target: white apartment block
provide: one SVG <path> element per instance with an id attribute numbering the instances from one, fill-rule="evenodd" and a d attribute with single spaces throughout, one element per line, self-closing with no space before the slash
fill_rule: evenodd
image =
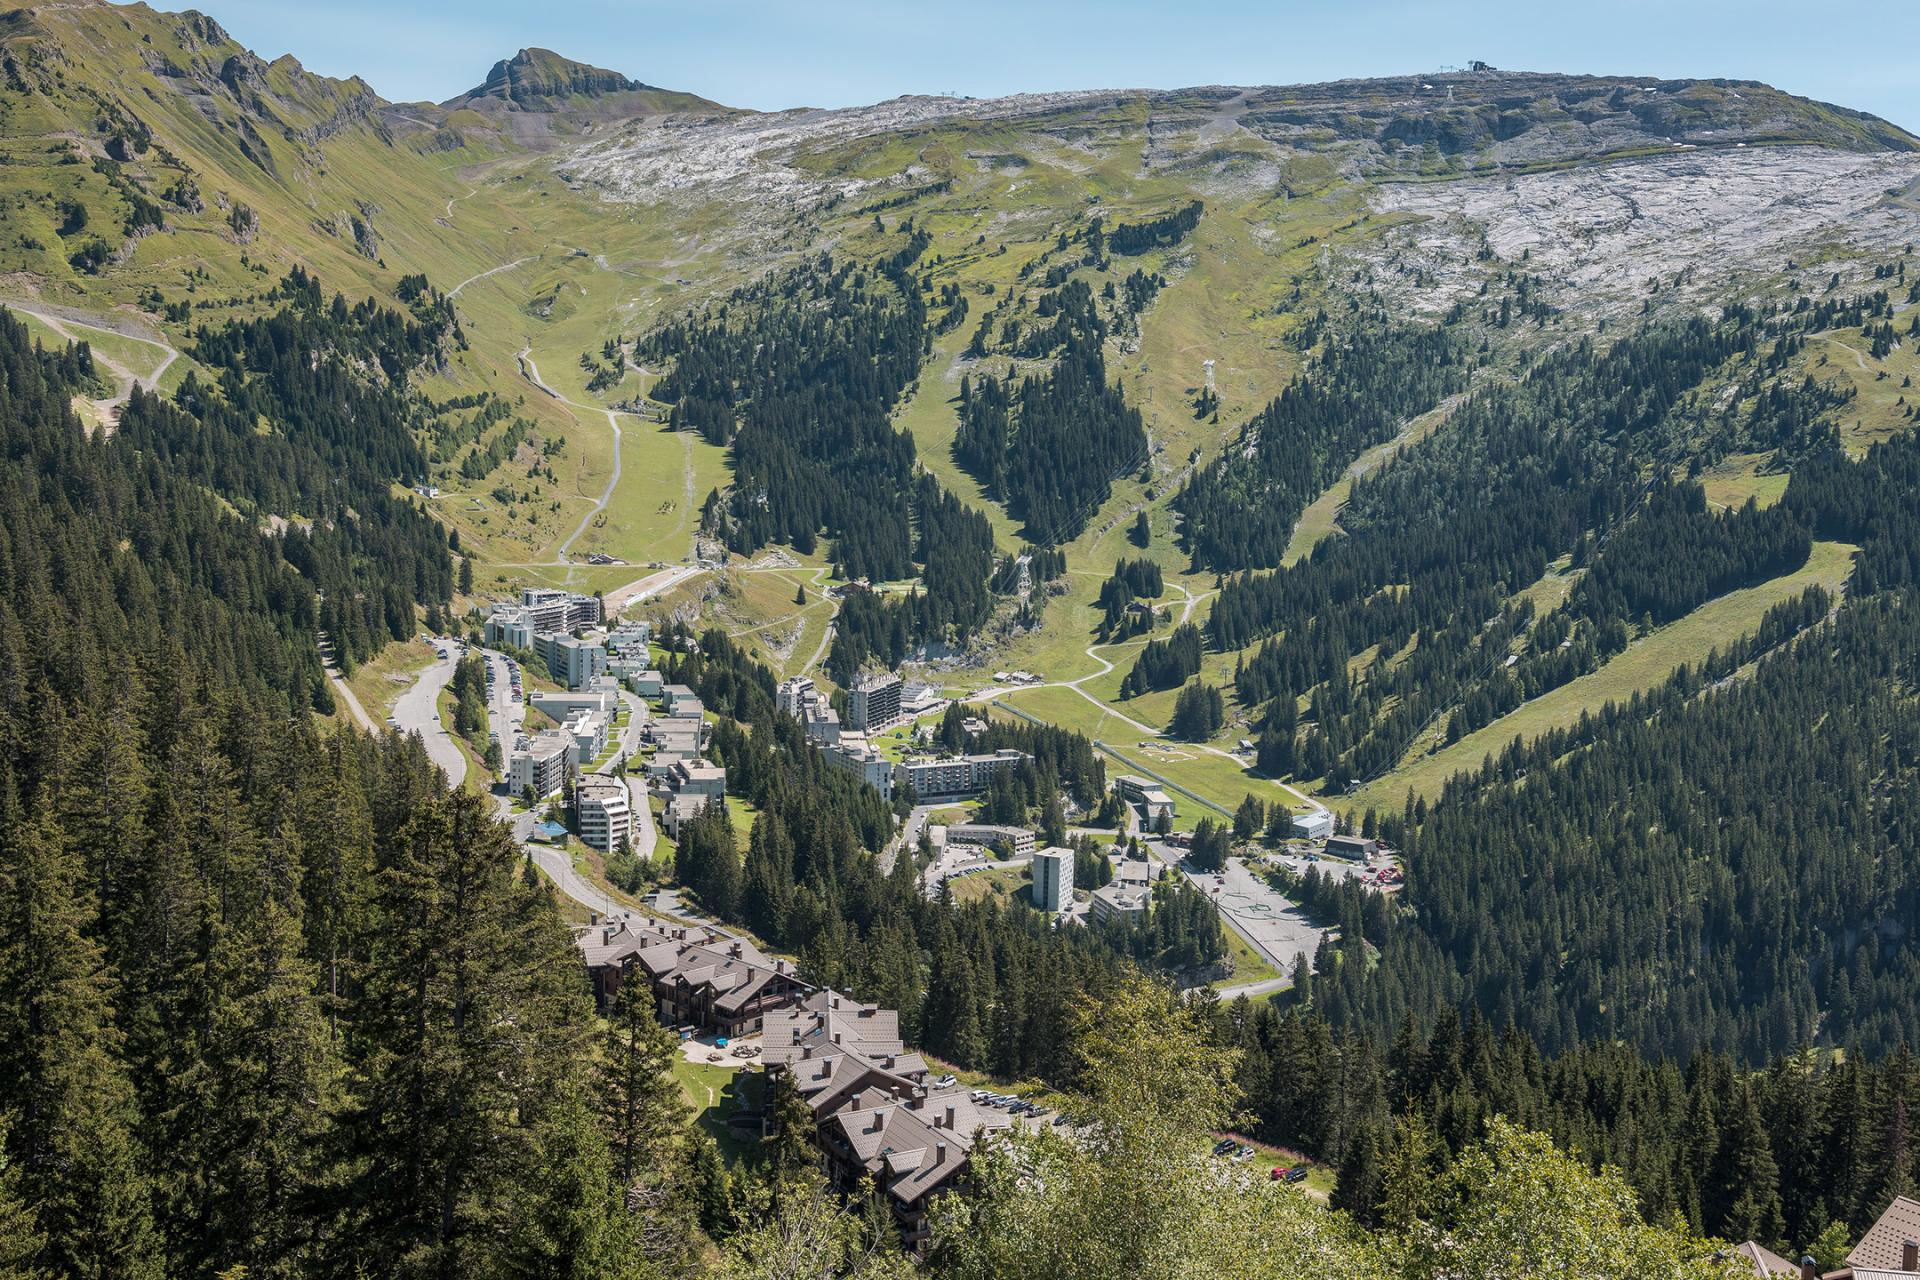
<path id="1" fill-rule="evenodd" d="M 536 797 L 545 797 L 561 790 L 568 769 L 574 758 L 574 739 L 564 732 L 549 730 L 537 734 L 513 752 L 509 762 L 509 772 L 514 795 L 524 794 L 530 787 Z"/>
<path id="2" fill-rule="evenodd" d="M 580 779 L 575 792 L 580 838 L 589 846 L 602 852 L 614 852 L 624 843 L 631 845 L 634 832 L 630 793 L 624 780 L 600 775 L 593 775 Z"/>
<path id="3" fill-rule="evenodd" d="M 1041 850 L 1033 854 L 1031 866 L 1032 882 L 1031 895 L 1032 904 L 1041 910 L 1054 914 L 1065 909 L 1073 902 L 1074 854 L 1071 849 L 1056 846 Z"/>

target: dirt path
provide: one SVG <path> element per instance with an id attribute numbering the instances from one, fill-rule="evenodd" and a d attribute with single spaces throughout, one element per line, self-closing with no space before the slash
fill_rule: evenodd
<path id="1" fill-rule="evenodd" d="M 0 299 L 0 305 L 31 315 L 69 341 L 86 341 L 84 334 L 75 334 L 75 329 L 104 334 L 153 347 L 164 354 L 160 364 L 149 373 L 141 375 L 96 349 L 92 352 L 95 363 L 115 377 L 121 386 L 114 396 L 89 400 L 96 421 L 110 435 L 117 423 L 118 411 L 130 397 L 136 385 L 146 392 L 154 391 L 160 379 L 181 353 L 166 342 L 105 325 L 80 320 L 70 315 L 29 302 Z"/>
<path id="2" fill-rule="evenodd" d="M 573 409 L 604 414 L 613 436 L 613 466 L 607 485 L 593 507 L 585 514 L 577 527 L 559 547 L 556 554 L 559 562 L 571 566 L 570 552 L 573 545 L 588 529 L 594 517 L 604 512 L 609 505 L 622 474 L 622 458 L 621 451 L 622 433 L 618 419 L 620 415 L 615 411 L 572 401 L 542 379 L 529 345 L 516 354 L 528 381 L 549 396 Z"/>
<path id="3" fill-rule="evenodd" d="M 448 293 L 448 297 L 455 297 L 467 286 L 488 277 L 511 270 L 539 258 L 540 254 L 533 254 L 494 267 L 467 278 L 452 288 Z"/>
<path id="4" fill-rule="evenodd" d="M 381 730 L 372 719 L 347 683 L 337 664 L 333 643 L 325 633 L 320 633 L 319 642 L 323 665 L 336 697 L 342 701 L 356 722 L 368 732 L 378 734 Z"/>

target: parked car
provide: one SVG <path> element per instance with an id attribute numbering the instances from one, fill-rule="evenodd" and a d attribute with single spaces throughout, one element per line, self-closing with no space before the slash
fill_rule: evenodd
<path id="1" fill-rule="evenodd" d="M 1248 1145 L 1241 1145 L 1232 1157 L 1236 1161 L 1244 1161 L 1252 1158 L 1256 1153 L 1255 1149 Z"/>
<path id="2" fill-rule="evenodd" d="M 957 1082 L 956 1077 L 950 1074 L 946 1074 L 937 1078 L 933 1082 L 933 1087 L 940 1089 L 953 1087 Z"/>
<path id="3" fill-rule="evenodd" d="M 1270 1172 L 1270 1179 L 1273 1181 L 1286 1181 L 1288 1177 L 1292 1172 L 1291 1168 L 1283 1166 L 1276 1166 Z"/>
<path id="4" fill-rule="evenodd" d="M 1288 1170 L 1285 1180 L 1291 1184 L 1302 1182 L 1308 1177 L 1309 1171 L 1304 1167 L 1295 1167 Z"/>
<path id="5" fill-rule="evenodd" d="M 1222 1139 L 1215 1144 L 1212 1150 L 1212 1154 L 1218 1156 L 1226 1153 L 1234 1149 L 1237 1145 L 1235 1141 L 1231 1139 Z"/>

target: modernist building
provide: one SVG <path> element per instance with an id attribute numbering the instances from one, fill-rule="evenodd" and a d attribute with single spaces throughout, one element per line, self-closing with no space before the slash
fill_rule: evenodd
<path id="1" fill-rule="evenodd" d="M 1074 855 L 1073 850 L 1063 847 L 1051 847 L 1032 854 L 1031 872 L 1032 876 L 1031 903 L 1040 910 L 1056 913 L 1065 909 L 1073 903 Z"/>
<path id="2" fill-rule="evenodd" d="M 1029 759 L 1026 753 L 1011 748 L 1004 748 L 989 755 L 972 755 L 905 761 L 895 766 L 895 787 L 910 786 L 922 801 L 938 801 L 973 796 L 985 791 L 994 775 L 1012 768 Z"/>
<path id="3" fill-rule="evenodd" d="M 509 762 L 509 774 L 514 795 L 525 794 L 530 788 L 536 797 L 546 797 L 561 790 L 568 770 L 575 760 L 573 736 L 560 731 L 548 730 L 535 735 L 511 754 Z"/>
<path id="4" fill-rule="evenodd" d="M 601 852 L 614 852 L 624 843 L 631 845 L 634 833 L 631 799 L 625 780 L 601 775 L 591 775 L 581 779 L 576 786 L 575 799 L 580 837 L 584 843 Z"/>
<path id="5" fill-rule="evenodd" d="M 863 672 L 855 677 L 847 692 L 847 725 L 856 730 L 869 731 L 891 723 L 899 718 L 901 709 L 902 681 L 897 675 L 881 672 Z"/>

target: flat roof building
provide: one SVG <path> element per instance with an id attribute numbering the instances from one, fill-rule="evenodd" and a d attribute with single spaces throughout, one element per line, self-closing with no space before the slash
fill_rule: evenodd
<path id="1" fill-rule="evenodd" d="M 856 730 L 869 731 L 891 723 L 900 717 L 902 685 L 900 677 L 891 673 L 870 671 L 857 674 L 847 690 L 847 725 Z"/>
<path id="2" fill-rule="evenodd" d="M 891 799 L 895 776 L 893 763 L 871 745 L 864 733 L 838 732 L 832 745 L 824 747 L 829 763 L 853 773 L 881 793 L 884 798 Z"/>
<path id="3" fill-rule="evenodd" d="M 1115 919 L 1131 920 L 1144 919 L 1148 913 L 1150 894 L 1148 890 L 1116 881 L 1092 892 L 1089 909 L 1089 919 L 1096 924 Z"/>
<path id="4" fill-rule="evenodd" d="M 555 730 L 548 730 L 535 735 L 510 755 L 509 774 L 514 795 L 524 794 L 530 789 L 536 797 L 545 797 L 561 790 L 569 767 L 574 762 L 574 741 L 571 735 Z"/>
<path id="5" fill-rule="evenodd" d="M 1056 914 L 1070 906 L 1073 900 L 1074 854 L 1071 849 L 1055 846 L 1033 853 L 1031 867 L 1032 877 L 1031 900 L 1033 905 L 1041 910 Z"/>
<path id="6" fill-rule="evenodd" d="M 1330 812 L 1323 810 L 1312 810 L 1307 812 L 1293 815 L 1291 821 L 1291 832 L 1294 836 L 1311 840 L 1324 840 L 1333 833 L 1333 818 Z"/>
<path id="7" fill-rule="evenodd" d="M 1033 854 L 1036 842 L 1034 833 L 1028 829 L 1014 826 L 985 824 L 954 824 L 946 827 L 946 842 L 951 845 L 967 845 L 985 847 L 1006 846 L 1016 858 Z"/>
<path id="8" fill-rule="evenodd" d="M 1009 747 L 988 755 L 974 755 L 905 761 L 895 766 L 894 787 L 910 786 L 922 801 L 943 800 L 976 795 L 986 790 L 993 776 L 1028 760 L 1027 754 Z"/>
<path id="9" fill-rule="evenodd" d="M 581 779 L 575 788 L 575 805 L 578 816 L 579 835 L 584 843 L 604 853 L 617 851 L 624 844 L 631 845 L 633 838 L 633 813 L 630 793 L 624 780 L 602 775 L 590 775 Z"/>
<path id="10" fill-rule="evenodd" d="M 1332 835 L 1326 841 L 1324 850 L 1327 854 L 1363 862 L 1374 856 L 1378 847 L 1375 840 L 1348 835 Z"/>
<path id="11" fill-rule="evenodd" d="M 696 795 L 718 800 L 725 798 L 727 770 L 703 760 L 676 761 L 666 775 L 667 785 L 676 795 Z"/>

